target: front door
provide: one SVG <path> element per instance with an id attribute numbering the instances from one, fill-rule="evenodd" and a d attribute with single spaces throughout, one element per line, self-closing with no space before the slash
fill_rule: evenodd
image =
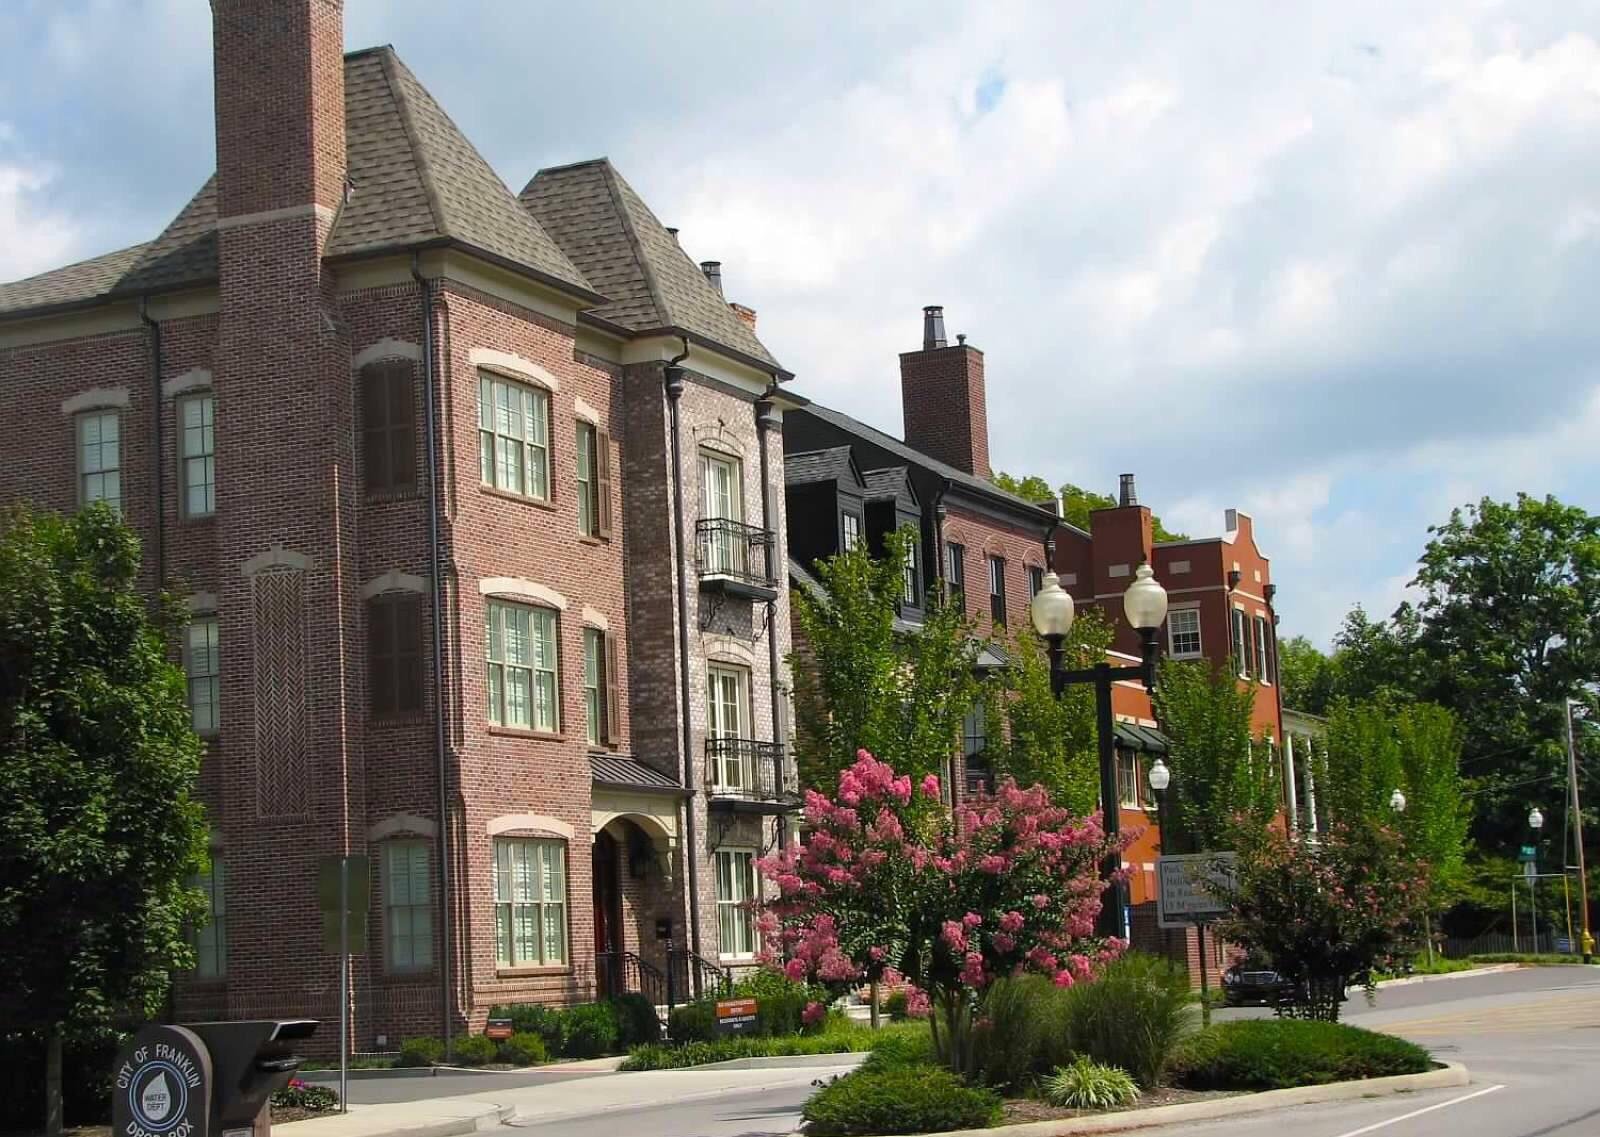
<path id="1" fill-rule="evenodd" d="M 708 670 L 707 729 L 708 737 L 719 742 L 715 749 L 716 767 L 712 774 L 717 788 L 726 791 L 748 791 L 752 780 L 739 740 L 747 738 L 746 673 L 738 669 L 712 666 Z"/>
<path id="2" fill-rule="evenodd" d="M 622 945 L 621 908 L 618 845 L 610 833 L 602 830 L 595 836 L 592 862 L 593 918 L 595 931 L 596 977 L 600 997 L 605 998 L 622 993 L 622 963 L 620 955 Z"/>

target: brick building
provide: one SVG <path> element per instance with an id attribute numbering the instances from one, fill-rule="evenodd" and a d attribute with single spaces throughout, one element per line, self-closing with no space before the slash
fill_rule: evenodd
<path id="1" fill-rule="evenodd" d="M 324 949 L 315 893 L 321 857 L 370 856 L 370 947 L 352 966 L 355 1048 L 478 1025 L 496 1002 L 585 1000 L 615 985 L 659 986 L 672 942 L 680 985 L 696 969 L 752 962 L 753 859 L 781 838 L 793 791 L 787 760 L 783 413 L 801 402 L 779 388 L 789 376 L 754 335 L 754 312 L 724 300 L 715 266 L 698 267 L 607 160 L 542 171 L 513 195 L 389 47 L 344 53 L 341 0 L 214 0 L 217 172 L 156 239 L 0 288 L 1 499 L 65 510 L 103 499 L 118 508 L 145 543 L 144 585 L 185 597 L 192 617 L 173 653 L 187 668 L 194 725 L 208 739 L 200 786 L 213 825 L 212 922 L 198 933 L 200 965 L 176 993 L 181 1017 L 337 1016 L 338 961 Z"/>

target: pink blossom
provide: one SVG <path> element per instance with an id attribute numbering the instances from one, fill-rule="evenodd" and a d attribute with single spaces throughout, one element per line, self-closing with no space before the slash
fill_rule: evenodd
<path id="1" fill-rule="evenodd" d="M 886 952 L 884 948 L 880 946 L 874 946 L 869 949 L 869 956 L 875 962 L 880 962 L 886 957 Z"/>
<path id="2" fill-rule="evenodd" d="M 941 937 L 952 952 L 963 952 L 967 946 L 963 925 L 957 921 L 951 920 L 944 923 L 942 928 Z"/>
<path id="3" fill-rule="evenodd" d="M 1039 910 L 1043 910 L 1049 906 L 1050 900 L 1048 896 L 1041 893 L 1032 896 L 1031 901 L 1034 907 Z"/>
<path id="4" fill-rule="evenodd" d="M 1018 912 L 1011 910 L 1003 914 L 999 921 L 1000 928 L 1006 933 L 1014 933 L 1020 930 L 1024 924 L 1024 917 Z"/>
<path id="5" fill-rule="evenodd" d="M 1054 984 L 1058 987 L 1068 987 L 1073 985 L 1074 981 L 1073 975 L 1067 970 L 1060 970 L 1053 977 Z"/>
<path id="6" fill-rule="evenodd" d="M 965 956 L 964 964 L 959 977 L 961 983 L 973 987 L 983 987 L 987 982 L 984 962 L 980 953 L 970 952 Z"/>
<path id="7" fill-rule="evenodd" d="M 787 961 L 784 966 L 784 972 L 788 979 L 795 982 L 803 981 L 807 973 L 807 966 L 804 960 L 797 957 Z"/>
<path id="8" fill-rule="evenodd" d="M 1008 954 L 1015 949 L 1016 941 L 1011 935 L 1000 931 L 992 936 L 991 941 L 996 951 L 1002 954 Z"/>
<path id="9" fill-rule="evenodd" d="M 964 916 L 962 920 L 963 925 L 969 928 L 980 926 L 983 922 L 982 916 L 974 912 L 969 911 Z"/>
<path id="10" fill-rule="evenodd" d="M 801 1018 L 803 1023 L 808 1026 L 814 1025 L 826 1018 L 826 1008 L 822 1003 L 815 1001 L 809 1001 L 802 1012 Z"/>
<path id="11" fill-rule="evenodd" d="M 996 854 L 987 854 L 980 858 L 978 865 L 980 871 L 992 875 L 997 875 L 1006 871 L 1008 864 L 1006 857 Z"/>
<path id="12" fill-rule="evenodd" d="M 933 800 L 938 800 L 940 796 L 940 782 L 936 775 L 929 773 L 923 778 L 920 788 L 924 796 Z"/>

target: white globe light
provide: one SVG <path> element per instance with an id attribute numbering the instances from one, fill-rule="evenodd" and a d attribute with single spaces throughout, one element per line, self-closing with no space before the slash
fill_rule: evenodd
<path id="1" fill-rule="evenodd" d="M 1403 813 L 1406 807 L 1407 801 L 1406 797 L 1402 791 L 1396 788 L 1391 796 L 1389 803 L 1392 810 L 1397 813 Z"/>
<path id="2" fill-rule="evenodd" d="M 1034 627 L 1040 636 L 1045 638 L 1064 637 L 1069 633 L 1075 618 L 1075 607 L 1071 595 L 1061 588 L 1057 574 L 1052 571 L 1044 575 L 1041 588 L 1030 603 L 1030 617 Z"/>
<path id="3" fill-rule="evenodd" d="M 1528 818 L 1528 823 L 1530 827 L 1536 830 L 1541 829 L 1544 822 L 1544 814 L 1536 807 L 1530 811 Z"/>
<path id="4" fill-rule="evenodd" d="M 1148 780 L 1152 789 L 1158 792 L 1166 790 L 1170 784 L 1171 774 L 1169 769 L 1161 758 L 1157 757 L 1154 763 L 1148 771 Z"/>
<path id="5" fill-rule="evenodd" d="M 1154 578 L 1152 568 L 1147 563 L 1139 566 L 1135 578 L 1126 591 L 1124 597 L 1124 606 L 1126 617 L 1133 628 L 1143 630 L 1158 628 L 1167 616 L 1168 598 L 1165 590 Z"/>

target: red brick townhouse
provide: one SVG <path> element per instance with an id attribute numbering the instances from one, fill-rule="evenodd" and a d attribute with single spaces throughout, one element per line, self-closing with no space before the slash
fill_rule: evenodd
<path id="1" fill-rule="evenodd" d="M 192 615 L 180 643 L 195 727 L 208 739 L 201 788 L 213 824 L 212 921 L 197 934 L 200 964 L 176 995 L 182 1017 L 337 1016 L 338 960 L 324 949 L 317 903 L 318 859 L 354 853 L 370 857 L 370 944 L 352 968 L 356 1049 L 478 1025 L 496 1002 L 584 1000 L 621 983 L 659 995 L 670 942 L 681 974 L 753 960 L 753 859 L 779 840 L 793 785 L 786 763 L 783 412 L 798 403 L 778 387 L 788 376 L 753 334 L 754 313 L 734 308 L 605 159 L 538 173 L 519 197 L 509 191 L 390 48 L 343 53 L 341 0 L 214 0 L 217 172 L 154 240 L 0 288 L 1 499 L 66 510 L 97 500 L 117 506 L 145 543 L 144 585 L 185 595 Z"/>

